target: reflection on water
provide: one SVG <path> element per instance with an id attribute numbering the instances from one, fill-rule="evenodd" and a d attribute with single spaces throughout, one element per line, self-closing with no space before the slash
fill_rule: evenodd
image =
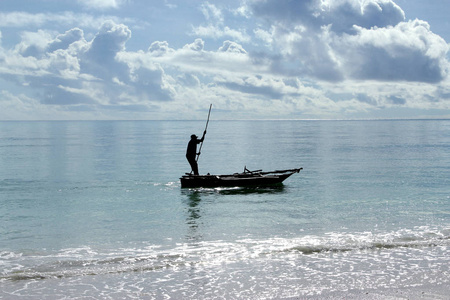
<path id="1" fill-rule="evenodd" d="M 201 194 L 207 195 L 208 194 L 235 195 L 258 194 L 276 194 L 285 192 L 285 187 L 282 183 L 281 185 L 270 186 L 260 187 L 228 187 L 206 188 L 200 188 L 182 189 L 182 194 L 189 197 L 189 199 L 196 198 L 200 199 Z"/>
<path id="2" fill-rule="evenodd" d="M 196 192 L 192 192 L 188 197 L 188 215 L 187 224 L 197 227 L 198 225 L 195 221 L 201 217 L 200 212 L 199 204 L 201 200 L 200 195 L 200 193 Z"/>
<path id="3" fill-rule="evenodd" d="M 209 210 L 205 205 L 207 203 L 211 204 L 211 196 L 218 201 L 217 205 L 223 204 L 227 200 L 235 201 L 231 196 L 248 196 L 266 194 L 281 194 L 286 193 L 286 188 L 282 185 L 277 186 L 263 187 L 238 187 L 206 188 L 184 189 L 181 190 L 182 199 L 185 204 L 186 212 L 186 222 L 187 228 L 186 239 L 191 242 L 198 242 L 203 240 L 204 230 L 200 229 L 203 223 L 204 214 Z"/>
<path id="4" fill-rule="evenodd" d="M 202 235 L 199 231 L 198 228 L 201 223 L 200 218 L 201 220 L 201 213 L 199 205 L 201 201 L 201 193 L 196 191 L 191 191 L 193 192 L 186 193 L 187 199 L 187 207 L 188 205 L 186 223 L 188 226 L 188 232 L 186 238 L 190 241 L 199 241 L 202 239 Z"/>

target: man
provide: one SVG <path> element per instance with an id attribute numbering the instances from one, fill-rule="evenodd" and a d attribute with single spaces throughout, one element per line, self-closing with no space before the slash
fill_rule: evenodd
<path id="1" fill-rule="evenodd" d="M 196 152 L 197 144 L 202 143 L 205 137 L 206 131 L 207 130 L 205 130 L 201 139 L 197 139 L 199 138 L 194 134 L 191 135 L 191 139 L 188 144 L 186 153 L 186 157 L 188 161 L 191 166 L 191 168 L 194 173 L 194 175 L 199 175 L 198 169 L 198 165 L 196 161 L 196 157 L 197 153 Z M 197 154 L 200 155 L 200 153 Z"/>

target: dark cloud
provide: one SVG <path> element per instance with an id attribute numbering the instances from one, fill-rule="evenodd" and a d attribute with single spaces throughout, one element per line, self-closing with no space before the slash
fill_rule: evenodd
<path id="1" fill-rule="evenodd" d="M 369 104 L 375 106 L 377 105 L 377 100 L 372 97 L 368 95 L 363 93 L 360 93 L 356 95 L 356 99 L 361 102 Z"/>
<path id="2" fill-rule="evenodd" d="M 35 45 L 31 45 L 25 49 L 23 49 L 22 53 L 23 57 L 31 57 L 29 56 L 35 57 L 37 58 L 41 56 L 42 52 L 42 49 L 41 49 Z"/>
<path id="3" fill-rule="evenodd" d="M 388 97 L 389 102 L 396 105 L 404 105 L 406 104 L 406 100 L 403 98 L 402 98 L 395 96 L 392 96 Z"/>
<path id="4" fill-rule="evenodd" d="M 98 33 L 92 42 L 91 46 L 88 52 L 95 56 L 99 57 L 98 53 L 102 53 L 104 57 L 113 57 L 116 53 L 125 49 L 125 45 L 127 41 L 131 38 L 131 32 L 127 26 L 123 24 L 116 24 L 112 21 L 108 21 L 103 24 Z"/>
<path id="5" fill-rule="evenodd" d="M 302 67 L 296 75 L 304 75 L 319 78 L 328 81 L 339 81 L 343 79 L 343 74 L 339 68 L 336 60 L 330 53 L 330 49 L 319 39 L 313 35 L 312 36 L 308 36 L 292 44 L 293 49 L 292 54 L 288 59 L 300 60 Z"/>
<path id="6" fill-rule="evenodd" d="M 256 86 L 248 83 L 244 83 L 240 84 L 233 82 L 223 82 L 217 84 L 227 88 L 234 91 L 238 91 L 247 94 L 253 94 L 261 96 L 267 99 L 280 99 L 283 97 L 283 93 L 276 91 L 273 87 L 269 86 Z"/>
<path id="7" fill-rule="evenodd" d="M 141 68 L 134 70 L 132 75 L 134 80 L 127 84 L 135 91 L 131 94 L 137 94 L 143 99 L 162 101 L 168 101 L 172 100 L 172 92 L 168 89 L 164 88 L 165 83 L 163 81 L 164 73 L 163 69 L 159 68 L 150 69 L 150 68 L 141 67 Z"/>
<path id="8" fill-rule="evenodd" d="M 355 53 L 354 60 L 359 62 L 358 65 L 348 66 L 352 69 L 351 76 L 357 78 L 364 80 L 370 79 L 371 80 L 394 81 L 399 80 L 425 82 L 433 83 L 441 81 L 443 78 L 442 70 L 438 60 L 428 57 L 421 51 L 417 49 L 411 49 L 406 47 L 400 46 L 395 49 L 395 53 L 391 53 L 385 49 L 377 47 L 374 45 L 369 45 L 359 48 L 357 53 Z"/>
<path id="9" fill-rule="evenodd" d="M 361 14 L 361 19 L 359 23 L 357 21 L 356 25 L 359 25 L 368 29 L 376 26 L 379 27 L 394 26 L 401 22 L 405 20 L 405 15 L 402 9 L 398 6 L 392 1 L 369 1 L 363 6 L 363 10 Z"/>
<path id="10" fill-rule="evenodd" d="M 301 95 L 299 91 L 301 87 L 300 83 L 296 80 L 291 78 L 282 80 L 265 77 L 258 75 L 255 76 L 242 78 L 239 80 L 234 81 L 228 80 L 218 80 L 217 83 L 219 85 L 227 88 L 231 90 L 251 95 L 257 95 L 261 98 L 270 99 L 282 99 L 287 96 L 292 96 L 297 97 Z"/>
<path id="11" fill-rule="evenodd" d="M 394 26 L 405 20 L 405 16 L 401 8 L 391 1 L 368 1 L 361 6 L 359 2 L 349 1 L 343 2 L 341 1 L 334 5 L 325 9 L 325 11 L 320 15 L 323 15 L 323 25 L 331 25 L 331 30 L 338 34 L 346 33 L 349 34 L 355 34 L 354 25 L 368 29 L 375 27 L 379 27 Z"/>
<path id="12" fill-rule="evenodd" d="M 317 4 L 312 0 L 289 1 L 267 0 L 263 1 L 249 1 L 249 7 L 255 16 L 266 19 L 269 23 L 273 24 L 273 22 L 280 24 L 284 24 L 288 26 L 294 26 L 297 24 L 310 24 L 316 26 L 321 24 L 320 18 L 314 17 L 314 12 L 318 11 Z"/>
<path id="13" fill-rule="evenodd" d="M 335 51 L 339 55 L 348 75 L 352 78 L 388 81 L 412 81 L 434 83 L 442 81 L 448 75 L 446 55 L 448 51 L 448 45 L 444 40 L 430 31 L 429 26 L 426 22 L 416 20 L 398 24 L 397 26 L 375 30 L 368 30 L 359 28 L 357 36 L 345 36 L 333 44 Z"/>
<path id="14" fill-rule="evenodd" d="M 404 12 L 393 1 L 387 0 L 373 0 L 362 3 L 354 0 L 336 1 L 303 0 L 293 1 L 265 0 L 263 1 L 251 1 L 249 5 L 255 16 L 265 19 L 271 24 L 279 24 L 286 28 L 294 28 L 298 25 L 302 25 L 313 31 L 320 31 L 322 26 L 326 26 L 331 25 L 332 30 L 337 33 L 349 33 L 353 32 L 353 26 L 356 25 L 364 28 L 392 26 L 397 24 L 405 19 Z"/>
<path id="15" fill-rule="evenodd" d="M 450 99 L 450 90 L 448 89 L 439 88 L 437 91 L 437 97 L 440 99 L 438 100 L 443 99 L 447 100 Z"/>

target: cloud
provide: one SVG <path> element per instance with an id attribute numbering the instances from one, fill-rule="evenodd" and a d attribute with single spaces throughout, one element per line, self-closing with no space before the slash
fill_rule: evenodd
<path id="1" fill-rule="evenodd" d="M 221 26 L 210 24 L 211 25 L 194 27 L 192 30 L 192 35 L 194 35 L 207 38 L 218 39 L 226 37 L 231 38 L 237 41 L 246 42 L 250 41 L 250 36 L 244 31 L 231 29 L 230 27 L 226 26 Z"/>
<path id="2" fill-rule="evenodd" d="M 252 95 L 258 95 L 259 97 L 271 100 L 277 99 L 281 99 L 289 97 L 298 97 L 312 91 L 304 86 L 297 80 L 290 80 L 265 76 L 256 76 L 250 76 L 229 78 L 221 77 L 217 77 L 215 82 L 229 89 Z"/>
<path id="3" fill-rule="evenodd" d="M 128 18 L 121 18 L 110 15 L 96 15 L 84 13 L 78 13 L 71 11 L 64 11 L 57 13 L 42 13 L 32 14 L 32 13 L 17 11 L 19 12 L 0 12 L 0 28 L 49 28 L 54 27 L 58 29 L 62 27 L 68 27 L 75 26 L 80 28 L 97 30 L 104 23 L 112 19 L 116 23 L 124 23 L 136 25 L 136 20 Z"/>
<path id="4" fill-rule="evenodd" d="M 339 1 L 323 1 L 321 7 L 322 10 L 320 14 L 322 18 L 321 26 L 331 24 L 331 30 L 336 33 L 354 33 L 354 26 L 356 26 L 368 29 L 375 27 L 381 27 L 394 26 L 405 20 L 405 15 L 402 9 L 391 0 L 371 0 L 363 2 L 352 0 L 343 0 Z"/>
<path id="5" fill-rule="evenodd" d="M 249 42 L 251 38 L 247 33 L 245 29 L 233 29 L 228 26 L 224 25 L 225 21 L 225 16 L 224 12 L 215 5 L 207 2 L 200 6 L 200 9 L 208 23 L 205 25 L 193 26 L 191 34 L 199 37 L 216 39 L 225 38 L 231 38 L 235 41 L 240 42 Z"/>
<path id="6" fill-rule="evenodd" d="M 401 81 L 440 82 L 448 75 L 448 63 L 446 56 L 449 50 L 448 44 L 440 37 L 431 32 L 427 22 L 417 20 L 402 22 L 393 27 L 365 29 L 366 28 L 355 27 L 356 35 L 333 36 L 332 44 L 348 77 L 353 78 L 377 80 Z"/>
<path id="7" fill-rule="evenodd" d="M 114 62 L 115 56 L 118 52 L 125 50 L 125 43 L 129 40 L 131 36 L 131 32 L 127 26 L 122 24 L 116 24 L 112 21 L 108 21 L 103 24 L 98 33 L 92 41 L 89 48 L 85 54 L 90 64 L 102 64 Z"/>
<path id="8" fill-rule="evenodd" d="M 23 32 L 21 41 L 12 49 L 6 51 L 0 67 L 0 76 L 18 85 L 25 85 L 29 91 L 34 91 L 28 97 L 34 96 L 40 103 L 48 105 L 76 106 L 83 105 L 90 108 L 122 105 L 126 107 L 140 107 L 146 103 L 171 100 L 173 93 L 169 78 L 161 68 L 151 62 L 133 61 L 133 57 L 127 54 L 125 44 L 131 37 L 131 32 L 127 26 L 108 21 L 100 27 L 98 32 L 91 41 L 86 41 L 82 29 L 74 28 L 55 36 L 48 32 L 40 30 L 36 32 Z"/>
<path id="9" fill-rule="evenodd" d="M 294 28 L 300 25 L 304 26 L 311 30 L 320 31 L 321 27 L 331 25 L 332 31 L 338 33 L 351 32 L 354 25 L 366 28 L 376 27 L 383 27 L 391 25 L 395 25 L 404 20 L 404 13 L 399 6 L 390 0 L 369 0 L 365 1 L 353 0 L 324 0 L 320 1 L 314 0 L 292 1 L 260 0 L 253 0 L 248 2 L 248 8 L 257 17 L 262 18 L 273 24 L 287 28 Z"/>
<path id="10" fill-rule="evenodd" d="M 322 1 L 286 1 L 267 0 L 263 1 L 250 1 L 247 8 L 257 17 L 268 22 L 266 26 L 261 25 L 255 32 L 259 38 L 280 54 L 281 58 L 277 58 L 272 64 L 274 72 L 291 76 L 309 77 L 333 82 L 351 79 L 365 79 L 380 80 L 438 82 L 444 79 L 448 73 L 447 55 L 449 47 L 443 39 L 432 33 L 427 23 L 419 20 L 404 22 L 405 16 L 400 7 L 390 0 L 370 0 L 363 2 L 356 0 Z"/>
<path id="11" fill-rule="evenodd" d="M 50 42 L 47 46 L 47 51 L 49 52 L 53 52 L 59 49 L 67 49 L 73 44 L 79 41 L 85 42 L 84 37 L 84 33 L 81 29 L 77 28 L 73 28 L 73 29 L 67 31 L 63 34 L 60 34 L 56 36 L 54 40 Z"/>
<path id="12" fill-rule="evenodd" d="M 158 112 L 175 112 L 160 118 L 183 118 L 178 112 L 188 110 L 190 115 L 199 107 L 211 102 L 223 112 L 231 112 L 235 118 L 292 118 L 353 116 L 387 108 L 450 109 L 448 45 L 442 38 L 432 32 L 427 22 L 418 20 L 406 21 L 402 9 L 391 0 L 313 0 L 301 1 L 249 0 L 238 9 L 226 8 L 218 2 L 206 2 L 199 7 L 204 19 L 200 25 L 193 27 L 188 40 L 173 42 L 170 36 L 159 35 L 160 40 L 142 39 L 141 32 L 116 17 L 110 20 L 105 16 L 100 17 L 101 22 L 89 15 L 64 12 L 59 17 L 55 14 L 40 14 L 0 13 L 0 23 L 12 28 L 4 31 L 5 36 L 20 27 L 19 41 L 5 43 L 0 33 L 0 111 L 12 111 L 14 106 L 18 107 L 18 119 L 35 110 L 50 119 L 52 113 L 60 113 L 63 117 L 75 112 L 95 118 L 97 113 L 104 112 L 106 116 L 117 116 L 120 111 L 149 118 L 158 118 Z M 113 9 L 126 3 L 110 1 L 84 2 L 78 4 L 96 6 L 89 9 Z M 20 19 L 28 24 L 42 28 L 31 31 L 23 29 Z M 179 7 L 172 6 L 174 14 Z"/>
<path id="13" fill-rule="evenodd" d="M 140 56 L 131 54 L 126 52 L 125 44 L 131 37 L 131 32 L 128 27 L 122 24 L 116 24 L 113 22 L 105 22 L 98 33 L 92 41 L 87 51 L 83 53 L 81 61 L 81 72 L 90 74 L 100 79 L 99 85 L 105 96 L 112 103 L 120 103 L 150 101 L 164 101 L 171 100 L 171 91 L 170 84 L 167 83 L 164 71 L 158 66 L 151 62 L 151 58 L 148 60 L 142 60 Z"/>
<path id="14" fill-rule="evenodd" d="M 202 4 L 200 9 L 207 20 L 212 20 L 216 22 L 222 23 L 224 20 L 224 18 L 221 10 L 217 8 L 214 4 L 211 4 L 208 2 Z"/>
<path id="15" fill-rule="evenodd" d="M 188 73 L 184 73 L 184 74 L 178 76 L 177 78 L 178 82 L 184 86 L 189 87 L 197 87 L 201 85 L 201 82 L 197 76 Z"/>
<path id="16" fill-rule="evenodd" d="M 151 44 L 152 45 L 148 48 L 148 52 L 152 54 L 154 56 L 163 56 L 168 54 L 174 51 L 174 50 L 170 48 L 168 42 L 166 41 L 156 41 Z"/>
<path id="17" fill-rule="evenodd" d="M 31 26 L 42 27 L 44 24 L 52 22 L 59 24 L 73 24 L 77 22 L 78 19 L 81 23 L 88 24 L 97 23 L 92 16 L 76 14 L 72 12 L 62 12 L 61 14 L 43 13 L 34 14 L 25 12 L 0 12 L 0 27 L 27 27 Z"/>
<path id="18" fill-rule="evenodd" d="M 76 1 L 87 8 L 98 9 L 116 9 L 118 8 L 126 2 L 125 0 L 78 0 Z"/>
<path id="19" fill-rule="evenodd" d="M 243 54 L 247 54 L 247 53 L 244 48 L 240 45 L 234 42 L 230 41 L 225 41 L 222 46 L 217 50 L 220 52 L 229 52 Z"/>
<path id="20" fill-rule="evenodd" d="M 36 32 L 25 32 L 21 34 L 21 42 L 15 47 L 15 51 L 26 57 L 28 56 L 32 56 L 36 57 L 40 56 L 47 46 L 48 42 L 51 38 L 51 34 L 48 32 L 43 30 L 39 30 Z"/>
<path id="21" fill-rule="evenodd" d="M 204 48 L 204 41 L 201 39 L 196 39 L 193 43 L 185 45 L 183 48 L 184 49 L 186 49 L 194 51 L 202 51 Z"/>
<path id="22" fill-rule="evenodd" d="M 178 49 L 173 49 L 165 42 L 154 42 L 147 53 L 134 53 L 143 61 L 157 63 L 164 66 L 164 68 L 175 68 L 184 72 L 189 72 L 207 74 L 210 76 L 218 73 L 223 73 L 248 74 L 254 71 L 258 72 L 263 71 L 265 67 L 258 66 L 252 63 L 249 56 L 243 47 L 239 44 L 234 42 L 228 41 L 223 42 L 222 46 L 215 51 L 206 51 L 204 48 L 205 43 L 201 38 L 196 38 L 193 43 L 189 43 Z M 160 51 L 161 45 L 165 51 Z"/>

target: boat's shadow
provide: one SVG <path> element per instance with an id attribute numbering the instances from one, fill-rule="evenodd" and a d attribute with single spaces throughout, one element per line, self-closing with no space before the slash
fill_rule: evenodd
<path id="1" fill-rule="evenodd" d="M 277 194 L 285 192 L 285 185 L 276 185 L 278 186 L 256 187 L 228 187 L 206 188 L 195 188 L 183 189 L 182 193 L 186 195 L 199 194 L 211 194 L 232 195 L 236 195 L 259 194 Z"/>

